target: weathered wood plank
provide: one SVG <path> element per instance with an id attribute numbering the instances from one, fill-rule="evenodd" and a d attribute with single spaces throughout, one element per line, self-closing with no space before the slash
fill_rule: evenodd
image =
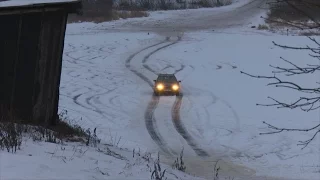
<path id="1" fill-rule="evenodd" d="M 20 118 L 26 121 L 31 121 L 35 123 L 49 125 L 54 125 L 57 117 L 59 98 L 59 88 L 61 75 L 62 57 L 67 18 L 73 6 L 72 12 L 76 11 L 82 6 L 74 4 L 63 6 L 63 4 L 57 6 L 29 7 L 25 9 L 16 6 L 10 14 L 9 9 L 4 9 L 0 8 L 0 23 L 5 25 L 0 28 L 0 69 L 2 72 L 0 78 L 1 85 L 0 92 L 0 109 L 10 109 L 15 111 Z"/>

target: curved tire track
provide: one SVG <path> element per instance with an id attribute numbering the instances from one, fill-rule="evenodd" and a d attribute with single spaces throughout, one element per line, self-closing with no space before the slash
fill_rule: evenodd
<path id="1" fill-rule="evenodd" d="M 187 143 L 195 152 L 198 156 L 203 157 L 207 157 L 209 156 L 207 152 L 200 148 L 190 134 L 188 133 L 183 124 L 180 117 L 180 109 L 182 101 L 183 95 L 175 97 L 177 98 L 172 108 L 172 120 L 178 133 L 185 139 Z M 152 70 L 149 66 L 145 64 L 150 56 L 155 53 L 161 50 L 177 43 L 181 40 L 182 37 L 178 37 L 178 40 L 174 41 L 174 42 L 156 49 L 145 56 L 143 60 L 142 59 L 143 67 L 152 72 L 157 75 L 156 71 Z M 146 121 L 147 128 L 155 129 L 149 122 L 155 118 L 150 116 L 145 117 L 145 119 L 149 118 L 149 120 L 148 124 Z M 146 113 L 148 113 L 148 111 L 152 111 L 152 116 L 156 107 L 155 105 L 152 110 L 148 108 Z M 181 68 L 177 71 L 175 72 L 179 72 L 184 69 L 184 65 L 181 65 Z M 151 101 L 148 107 L 151 106 L 152 108 L 152 101 Z M 159 98 L 157 98 L 157 105 L 159 102 Z M 152 83 L 151 86 L 152 88 Z M 154 100 L 154 95 L 153 98 Z"/>
<path id="2" fill-rule="evenodd" d="M 145 56 L 143 60 L 142 59 L 143 67 L 145 68 L 151 72 L 155 74 L 157 74 L 156 71 L 155 71 L 149 67 L 146 63 L 149 57 L 153 54 L 163 49 L 173 45 L 177 43 L 181 40 L 181 37 L 178 37 L 178 40 L 175 41 L 171 43 L 156 49 Z M 154 84 L 151 84 L 151 88 L 152 86 Z"/>
<path id="3" fill-rule="evenodd" d="M 174 124 L 177 131 L 187 142 L 189 146 L 193 149 L 198 156 L 203 157 L 207 157 L 210 155 L 198 146 L 195 142 L 195 140 L 189 134 L 185 128 L 181 120 L 180 115 L 180 109 L 182 102 L 183 95 L 180 96 L 177 96 L 173 106 L 172 109 L 172 120 Z"/>
<path id="4" fill-rule="evenodd" d="M 159 97 L 153 96 L 152 97 L 152 98 L 148 105 L 147 110 L 146 108 L 144 119 L 145 117 L 145 123 L 149 134 L 153 140 L 159 147 L 164 152 L 167 154 L 171 154 L 166 146 L 165 142 L 158 131 L 157 130 L 155 121 L 154 112 L 159 102 Z M 163 44 L 167 42 L 167 40 L 165 40 L 160 42 L 144 48 L 128 57 L 125 64 L 128 69 L 147 83 L 152 87 L 152 82 L 145 76 L 141 73 L 136 70 L 132 69 L 130 64 L 133 58 L 140 53 L 153 47 Z M 152 51 L 152 52 L 147 55 L 147 56 L 152 54 L 156 52 L 157 51 Z"/>
<path id="5" fill-rule="evenodd" d="M 147 83 L 152 87 L 153 84 L 152 83 L 149 79 L 139 72 L 131 68 L 131 64 L 130 64 L 133 58 L 140 53 L 146 50 L 151 48 L 162 44 L 167 42 L 167 40 L 163 40 L 165 41 L 162 41 L 158 43 L 152 45 L 144 48 L 128 57 L 128 59 L 127 59 L 125 64 L 126 68 L 127 68 L 132 72 L 143 80 Z"/>
<path id="6" fill-rule="evenodd" d="M 100 95 L 104 95 L 112 93 L 116 89 L 107 89 L 97 84 L 92 83 L 90 87 L 85 87 L 89 90 L 84 92 L 73 95 L 70 97 L 73 101 L 73 103 L 85 109 L 96 113 L 103 118 L 116 125 L 118 121 L 115 121 L 115 119 L 119 119 L 119 114 L 123 114 L 121 111 L 111 107 L 109 108 L 113 111 L 104 111 L 97 105 L 91 102 L 92 99 L 99 98 Z M 104 57 L 101 50 L 97 52 L 96 47 L 83 45 L 77 46 L 72 44 L 68 44 L 70 50 L 65 52 L 64 55 L 68 59 L 72 59 L 67 62 L 78 66 L 84 63 L 87 64 L 94 64 L 93 60 Z M 91 79 L 95 79 L 93 78 L 100 76 L 90 68 L 85 69 L 91 75 L 85 78 L 86 80 Z M 67 72 L 66 71 L 67 75 L 73 77 L 72 73 L 76 71 L 73 68 L 78 68 L 74 67 Z M 98 94 L 97 93 L 101 91 L 97 87 L 101 88 L 105 92 Z M 81 76 L 83 74 L 79 74 L 75 76 L 77 77 Z M 82 51 L 81 56 L 76 56 Z M 104 48 L 105 46 L 101 47 Z"/>

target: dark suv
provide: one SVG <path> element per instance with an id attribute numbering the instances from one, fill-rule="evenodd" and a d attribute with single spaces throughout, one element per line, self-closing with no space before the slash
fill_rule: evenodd
<path id="1" fill-rule="evenodd" d="M 180 83 L 182 81 L 178 81 L 174 74 L 159 74 L 157 79 L 153 81 L 155 82 L 154 86 L 154 93 L 156 96 L 166 94 L 176 95 L 176 96 L 180 95 L 181 90 Z"/>

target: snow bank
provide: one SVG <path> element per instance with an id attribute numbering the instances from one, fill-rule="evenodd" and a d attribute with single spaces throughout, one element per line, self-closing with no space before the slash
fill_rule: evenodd
<path id="1" fill-rule="evenodd" d="M 0 178 L 8 180 L 14 179 L 27 180 L 31 179 L 35 180 L 52 179 L 62 179 L 66 180 L 71 179 L 83 180 L 94 179 L 105 179 L 132 180 L 136 179 L 149 180 L 154 169 L 153 164 L 156 158 L 151 156 L 147 153 L 141 153 L 140 156 L 137 150 L 133 158 L 133 152 L 115 147 L 100 145 L 97 147 L 86 146 L 79 143 L 73 143 L 57 144 L 42 142 L 34 142 L 26 138 L 25 137 L 21 149 L 15 154 L 0 151 L 1 162 L 0 165 Z M 193 177 L 172 169 L 171 167 L 160 163 L 162 170 L 166 169 L 165 177 L 169 179 L 174 179 L 177 177 L 185 179 L 200 180 L 200 178 Z"/>

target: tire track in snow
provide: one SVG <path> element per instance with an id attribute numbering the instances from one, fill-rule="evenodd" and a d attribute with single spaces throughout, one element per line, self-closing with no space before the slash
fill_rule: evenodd
<path id="1" fill-rule="evenodd" d="M 85 109 L 96 113 L 100 116 L 115 124 L 117 123 L 116 119 L 119 119 L 119 115 L 122 112 L 114 108 L 108 108 L 115 112 L 101 110 L 100 107 L 91 102 L 92 99 L 95 99 L 101 95 L 111 94 L 115 89 L 107 89 L 103 87 L 93 83 L 91 87 L 86 87 L 90 90 L 70 97 L 73 101 L 73 103 Z M 63 54 L 66 58 L 74 60 L 72 61 L 67 61 L 68 63 L 73 64 L 78 66 L 85 63 L 86 65 L 91 64 L 95 64 L 92 61 L 96 59 L 104 57 L 103 53 L 105 53 L 99 49 L 97 51 L 95 47 L 89 46 L 81 45 L 77 47 L 71 44 L 68 44 L 71 49 Z M 87 70 L 88 73 L 93 74 L 89 77 L 84 79 L 93 79 L 100 76 L 99 72 L 93 72 L 89 67 Z M 67 72 L 67 76 L 74 77 L 70 74 L 74 72 L 73 70 Z M 100 90 L 96 89 L 99 87 L 105 92 L 97 94 Z M 81 53 L 81 56 L 77 56 L 79 51 L 85 53 Z M 100 47 L 105 48 L 106 46 Z M 79 74 L 77 77 L 81 76 Z M 94 95 L 87 95 L 92 94 Z"/>
<path id="2" fill-rule="evenodd" d="M 178 37 L 178 40 L 175 41 L 169 44 L 156 49 L 145 56 L 143 60 L 142 59 L 143 67 L 145 68 L 151 72 L 155 74 L 157 74 L 156 71 L 155 71 L 146 64 L 147 61 L 151 55 L 163 49 L 173 45 L 177 43 L 181 40 L 181 37 Z M 151 86 L 153 85 L 152 83 Z"/>
<path id="3" fill-rule="evenodd" d="M 166 146 L 167 146 L 166 144 L 160 135 L 158 131 L 155 130 L 159 129 L 156 127 L 156 120 L 154 116 L 154 112 L 157 107 L 159 103 L 159 97 L 155 96 L 152 96 L 152 98 L 148 105 L 148 106 L 145 112 L 145 124 L 149 133 L 151 137 L 163 151 L 167 154 L 171 154 Z"/>
<path id="4" fill-rule="evenodd" d="M 148 105 L 147 110 L 146 108 L 144 119 L 145 117 L 145 122 L 147 130 L 149 134 L 153 140 L 159 147 L 164 152 L 167 154 L 171 154 L 166 146 L 166 144 L 159 132 L 158 132 L 155 121 L 154 112 L 157 107 L 159 102 L 159 98 L 154 96 L 152 96 L 152 98 Z M 136 56 L 140 53 L 149 49 L 165 43 L 168 41 L 166 40 L 160 42 L 144 48 L 128 57 L 125 64 L 126 68 L 127 68 L 132 72 L 143 80 L 147 83 L 152 87 L 153 83 L 145 76 L 141 73 L 136 70 L 131 68 L 131 62 L 134 58 Z M 157 51 L 152 51 L 149 56 L 152 56 L 150 55 L 154 53 Z"/>
<path id="5" fill-rule="evenodd" d="M 159 45 L 167 42 L 167 40 L 165 40 L 147 47 L 144 48 L 135 53 L 130 56 L 129 57 L 126 61 L 125 65 L 126 67 L 127 68 L 136 75 L 146 82 L 152 87 L 153 84 L 152 83 L 149 79 L 139 72 L 138 71 L 131 68 L 131 64 L 130 64 L 133 58 L 140 53 L 146 50 Z"/>
<path id="6" fill-rule="evenodd" d="M 91 107 L 87 107 L 81 103 L 80 104 L 79 98 L 83 96 L 83 95 L 87 93 L 92 92 L 92 89 L 90 89 L 90 91 L 83 93 L 81 93 L 72 97 L 74 103 L 78 105 L 87 110 L 90 110 L 94 112 L 99 114 L 100 115 L 104 118 L 108 119 L 109 121 L 114 122 L 112 119 L 114 118 L 114 115 L 105 113 L 95 106 L 92 106 L 92 104 L 88 102 L 88 98 L 84 98 L 85 100 L 83 101 L 87 103 L 85 104 L 90 106 Z"/>
<path id="7" fill-rule="evenodd" d="M 178 133 L 185 139 L 187 143 L 195 152 L 198 156 L 203 157 L 207 157 L 209 156 L 207 152 L 200 148 L 190 134 L 188 133 L 183 124 L 180 117 L 180 109 L 182 101 L 183 95 L 175 97 L 177 98 L 172 108 L 172 120 Z M 150 56 L 155 53 L 163 49 L 173 45 L 177 43 L 181 40 L 181 36 L 177 38 L 179 39 L 174 42 L 156 49 L 145 56 L 143 60 L 142 59 L 143 67 L 145 68 L 151 72 L 154 72 L 152 73 L 157 74 L 155 70 L 151 69 L 146 63 Z M 181 64 L 181 68 L 175 71 L 178 72 L 179 72 L 183 70 L 185 66 Z M 147 118 L 151 118 L 153 117 L 149 117 Z M 152 83 L 151 86 L 152 88 Z"/>
<path id="8" fill-rule="evenodd" d="M 177 96 L 173 106 L 172 109 L 172 120 L 174 124 L 177 131 L 187 142 L 189 146 L 193 149 L 198 156 L 203 157 L 207 157 L 210 155 L 198 146 L 193 138 L 189 134 L 185 128 L 181 120 L 180 115 L 180 110 L 182 102 L 183 95 L 180 96 Z"/>

